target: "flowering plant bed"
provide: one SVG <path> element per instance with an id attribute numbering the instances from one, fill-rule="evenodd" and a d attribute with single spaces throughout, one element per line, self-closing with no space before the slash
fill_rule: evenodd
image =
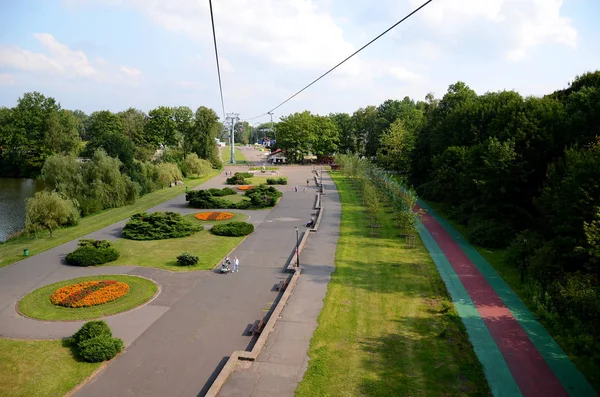
<path id="1" fill-rule="evenodd" d="M 97 281 L 93 280 L 76 284 L 72 284 L 58 289 L 51 295 L 50 299 L 53 304 L 66 307 L 75 308 L 94 306 L 113 301 L 123 296 L 129 292 L 130 288 L 128 284 L 114 280 L 103 280 Z"/>
<path id="2" fill-rule="evenodd" d="M 203 212 L 195 214 L 195 218 L 202 221 L 217 221 L 228 220 L 234 217 L 234 214 L 229 212 Z"/>
<path id="3" fill-rule="evenodd" d="M 244 191 L 246 191 L 254 188 L 256 186 L 250 185 L 244 185 L 240 186 L 237 186 L 237 189 Z"/>

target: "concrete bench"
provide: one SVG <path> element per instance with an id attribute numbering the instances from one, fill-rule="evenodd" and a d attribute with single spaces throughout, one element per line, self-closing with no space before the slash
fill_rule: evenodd
<path id="1" fill-rule="evenodd" d="M 258 320 L 251 326 L 250 331 L 249 331 L 252 336 L 256 335 L 260 334 L 260 333 L 264 327 L 265 324 L 264 319 Z"/>

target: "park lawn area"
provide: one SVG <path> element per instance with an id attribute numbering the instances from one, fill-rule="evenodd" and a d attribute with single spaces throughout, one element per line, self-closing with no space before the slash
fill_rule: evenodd
<path id="1" fill-rule="evenodd" d="M 236 203 L 246 200 L 250 200 L 245 196 L 243 191 L 239 191 L 241 192 L 238 194 L 231 195 L 219 197 L 220 198 L 224 199 L 231 202 Z M 233 190 L 237 190 L 237 186 L 232 186 Z"/>
<path id="2" fill-rule="evenodd" d="M 582 373 L 586 376 L 588 380 L 596 390 L 600 390 L 600 372 L 598 369 L 598 357 L 595 357 L 591 351 L 584 352 L 576 351 L 571 342 L 572 335 L 560 325 L 559 326 L 546 316 L 539 314 L 536 310 L 536 303 L 531 293 L 531 288 L 526 281 L 521 283 L 519 268 L 510 264 L 508 260 L 508 249 L 490 249 L 481 247 L 470 243 L 497 272 L 536 317 L 552 337 L 560 346 Z M 466 238 L 468 234 L 468 228 L 452 219 L 442 204 L 427 201 L 428 204 Z"/>
<path id="3" fill-rule="evenodd" d="M 248 215 L 231 211 L 216 211 L 219 212 L 230 212 L 234 214 L 234 217 L 227 220 L 216 221 L 212 220 L 203 221 L 195 218 L 195 214 L 190 214 L 182 216 L 191 222 L 195 224 L 205 225 L 210 224 L 219 224 L 231 222 L 236 221 L 246 221 L 249 217 Z M 202 210 L 198 212 L 213 212 L 209 210 L 203 211 Z"/>
<path id="4" fill-rule="evenodd" d="M 72 349 L 60 340 L 17 340 L 0 338 L 0 396 L 7 397 L 49 397 L 62 396 L 82 382 L 103 363 L 89 363 L 79 360 L 74 354 Z"/>
<path id="5" fill-rule="evenodd" d="M 114 246 L 121 254 L 118 260 L 105 265 L 121 266 L 126 265 L 150 267 L 179 272 L 180 271 L 209 270 L 215 266 L 246 237 L 226 237 L 214 235 L 208 231 L 204 230 L 187 237 L 161 240 L 139 241 L 121 238 L 114 241 Z M 176 257 L 185 251 L 199 257 L 199 262 L 193 266 L 179 266 Z"/>
<path id="6" fill-rule="evenodd" d="M 145 211 L 155 206 L 185 193 L 186 185 L 190 189 L 200 185 L 218 174 L 218 171 L 213 171 L 208 175 L 200 178 L 184 180 L 184 185 L 166 188 L 145 195 L 137 200 L 134 204 L 107 210 L 81 218 L 77 226 L 58 229 L 54 231 L 52 239 L 47 232 L 38 232 L 38 238 L 30 237 L 24 235 L 10 240 L 0 245 L 0 267 L 6 266 L 23 259 L 23 250 L 28 248 L 30 256 L 37 254 L 83 236 L 124 219 L 138 212 Z"/>
<path id="7" fill-rule="evenodd" d="M 310 358 L 308 369 L 296 391 L 297 396 L 491 396 L 483 371 L 434 263 L 419 239 L 415 249 L 403 249 L 404 243 L 390 219 L 382 213 L 380 235 L 372 238 L 361 201 L 352 183 L 336 172 L 332 174 L 342 201 L 342 220 L 335 261 L 336 267 L 329 284 L 324 306 L 318 319 L 319 324 L 312 338 L 308 354 Z"/>
<path id="8" fill-rule="evenodd" d="M 275 175 L 271 176 L 267 176 L 269 177 L 263 176 L 256 176 L 247 179 L 250 183 L 248 184 L 253 185 L 255 185 L 256 186 L 262 184 L 266 184 L 267 182 L 267 178 L 279 178 L 279 176 Z"/>
<path id="9" fill-rule="evenodd" d="M 145 278 L 133 276 L 109 275 L 90 276 L 57 282 L 38 289 L 30 293 L 20 300 L 18 306 L 20 312 L 32 318 L 49 321 L 63 321 L 88 320 L 116 314 L 139 306 L 151 299 L 159 289 L 155 283 Z M 130 287 L 129 292 L 116 300 L 95 306 L 76 308 L 70 308 L 52 304 L 50 300 L 51 294 L 61 287 L 86 281 L 103 279 L 115 280 L 127 283 Z"/>
<path id="10" fill-rule="evenodd" d="M 230 163 L 231 159 L 231 150 L 230 146 L 224 146 L 222 149 L 222 160 L 224 164 L 224 165 L 228 165 Z M 236 163 L 237 164 L 242 163 L 240 164 L 244 164 L 248 162 L 247 158 L 245 156 L 238 147 L 235 147 L 234 156 Z"/>

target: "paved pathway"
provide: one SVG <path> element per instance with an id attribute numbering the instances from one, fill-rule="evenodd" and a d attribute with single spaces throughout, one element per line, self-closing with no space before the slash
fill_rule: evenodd
<path id="1" fill-rule="evenodd" d="M 419 232 L 435 262 L 465 325 L 476 353 L 483 366 L 489 384 L 495 396 L 596 396 L 595 391 L 562 350 L 512 290 L 476 250 L 446 221 L 424 203 L 419 204 L 428 209 Z"/>
<path id="2" fill-rule="evenodd" d="M 268 337 L 266 343 L 256 361 L 240 361 L 236 370 L 232 373 L 219 393 L 219 397 L 234 396 L 243 397 L 247 396 L 260 397 L 277 396 L 282 397 L 293 396 L 298 383 L 303 377 L 308 365 L 307 351 L 314 331 L 317 326 L 317 317 L 321 311 L 331 273 L 334 269 L 335 249 L 339 234 L 341 206 L 335 185 L 327 174 L 323 178 L 326 194 L 322 196 L 324 215 L 317 232 L 310 235 L 300 257 L 302 273 L 273 331 Z"/>

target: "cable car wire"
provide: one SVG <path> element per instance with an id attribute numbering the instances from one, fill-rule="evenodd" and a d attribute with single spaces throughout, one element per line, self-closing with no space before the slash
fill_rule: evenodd
<path id="1" fill-rule="evenodd" d="M 220 69 L 218 52 L 216 36 L 212 4 L 212 0 L 209 0 L 209 4 L 211 19 L 213 36 L 215 52 L 216 61 L 218 76 L 219 85 L 221 101 L 222 107 L 223 117 L 225 120 L 225 112 L 223 92 L 222 87 L 222 83 Z"/>

